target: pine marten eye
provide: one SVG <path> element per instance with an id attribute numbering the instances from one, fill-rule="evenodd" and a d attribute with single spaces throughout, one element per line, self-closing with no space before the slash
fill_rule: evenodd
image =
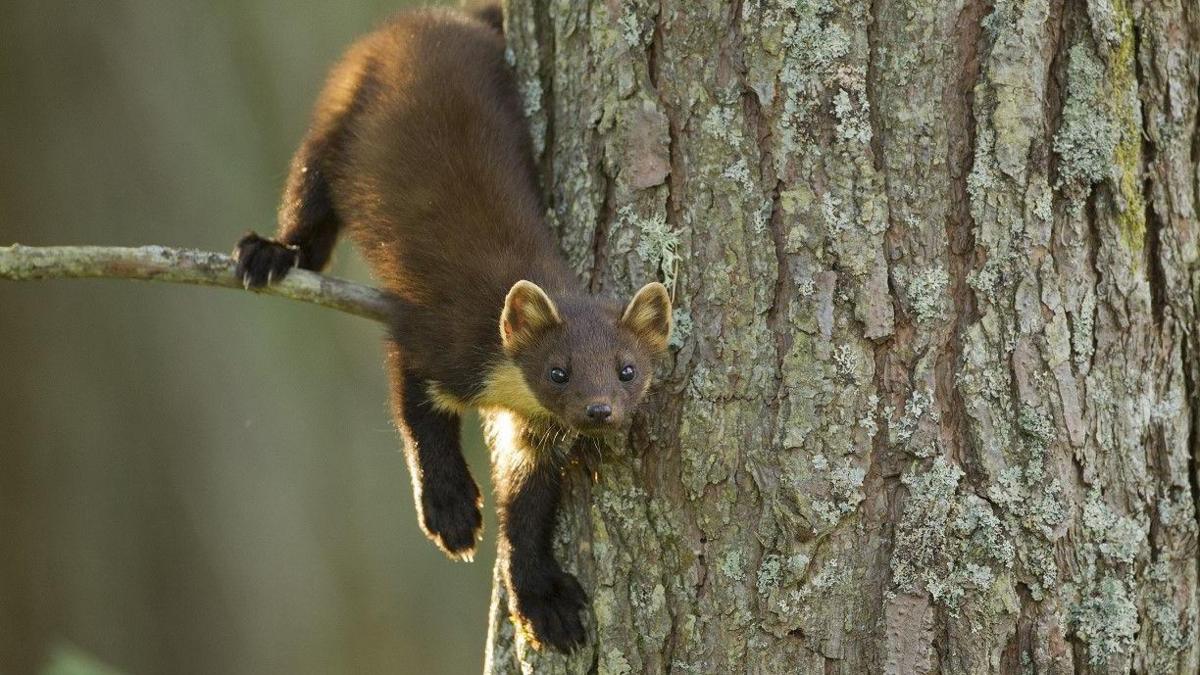
<path id="1" fill-rule="evenodd" d="M 569 376 L 565 370 L 561 368 L 556 367 L 549 370 L 549 379 L 556 384 L 564 384 L 568 382 Z"/>
<path id="2" fill-rule="evenodd" d="M 620 381 L 625 382 L 631 381 L 635 375 L 635 368 L 631 365 L 625 365 L 619 372 L 618 376 Z"/>

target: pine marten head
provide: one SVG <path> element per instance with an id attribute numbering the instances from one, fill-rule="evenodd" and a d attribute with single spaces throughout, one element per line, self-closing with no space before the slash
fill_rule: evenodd
<path id="1" fill-rule="evenodd" d="M 601 433 L 624 430 L 650 384 L 655 359 L 666 351 L 671 329 L 671 302 L 666 288 L 658 281 L 643 286 L 624 307 L 598 297 L 582 296 L 553 299 L 532 281 L 518 281 L 507 295 L 499 324 L 504 353 L 516 365 L 539 405 L 567 426 L 583 433 Z"/>

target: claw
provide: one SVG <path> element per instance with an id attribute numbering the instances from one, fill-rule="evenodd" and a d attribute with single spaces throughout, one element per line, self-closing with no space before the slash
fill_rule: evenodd
<path id="1" fill-rule="evenodd" d="M 250 273 L 244 274 L 242 279 L 243 285 L 245 290 L 249 290 L 250 286 Z"/>

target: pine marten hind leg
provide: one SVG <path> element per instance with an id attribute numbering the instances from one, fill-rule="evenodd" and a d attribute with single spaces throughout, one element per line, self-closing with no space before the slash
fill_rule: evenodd
<path id="1" fill-rule="evenodd" d="M 327 263 L 342 225 L 333 207 L 328 178 L 324 167 L 327 142 L 310 136 L 302 146 L 293 161 L 279 216 L 279 228 L 275 239 L 264 238 L 253 232 L 247 233 L 236 245 L 237 275 L 247 287 L 260 287 L 283 279 L 294 266 L 319 272 Z"/>
<path id="2" fill-rule="evenodd" d="M 292 159 L 279 213 L 276 237 L 270 240 L 250 231 L 236 245 L 237 275 L 247 287 L 260 287 L 281 279 L 294 267 L 320 272 L 329 261 L 343 223 L 335 208 L 331 175 L 343 160 L 350 128 L 361 111 L 380 95 L 369 59 L 360 54 L 353 54 L 338 65 L 319 100 L 313 122 L 304 140 Z"/>

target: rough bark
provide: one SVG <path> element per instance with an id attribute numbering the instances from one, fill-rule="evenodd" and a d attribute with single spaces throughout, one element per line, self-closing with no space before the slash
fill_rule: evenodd
<path id="1" fill-rule="evenodd" d="M 533 652 L 514 636 L 498 584 L 491 621 L 489 672 L 1192 673 L 1198 669 L 1197 423 L 1200 346 L 1196 332 L 1200 252 L 1197 95 L 1200 78 L 1200 10 L 1192 0 L 999 0 L 736 2 L 509 0 L 506 14 L 511 53 L 524 89 L 553 223 L 572 262 L 597 291 L 622 294 L 655 277 L 674 288 L 678 330 L 671 358 L 626 447 L 613 449 L 593 479 L 577 471 L 560 525 L 560 554 L 592 594 L 592 645 L 571 657 Z"/>

